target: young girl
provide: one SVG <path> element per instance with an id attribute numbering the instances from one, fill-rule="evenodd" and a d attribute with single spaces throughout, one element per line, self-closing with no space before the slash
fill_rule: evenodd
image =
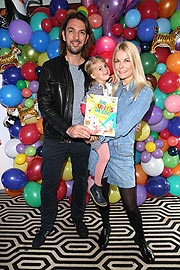
<path id="1" fill-rule="evenodd" d="M 98 56 L 94 56 L 87 61 L 85 65 L 85 70 L 90 77 L 91 81 L 90 85 L 89 90 L 86 95 L 82 101 L 81 108 L 81 112 L 85 115 L 85 111 L 86 101 L 87 95 L 96 94 L 94 95 L 99 95 L 112 96 L 112 85 L 108 81 L 110 77 L 110 71 L 104 59 Z M 96 150 L 98 155 L 98 160 L 96 164 L 95 171 L 94 179 L 95 183 L 90 189 L 90 193 L 93 199 L 96 204 L 103 207 L 107 206 L 107 202 L 102 194 L 102 185 L 101 180 L 108 161 L 110 157 L 109 152 L 108 143 L 101 143 L 98 136 L 92 136 L 90 141 L 92 149 Z"/>

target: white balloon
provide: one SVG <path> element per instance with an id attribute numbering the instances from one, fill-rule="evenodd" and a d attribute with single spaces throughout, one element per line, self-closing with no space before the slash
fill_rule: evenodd
<path id="1" fill-rule="evenodd" d="M 14 158 L 19 154 L 16 150 L 17 143 L 18 144 L 22 142 L 20 140 L 16 138 L 13 138 L 9 140 L 5 145 L 5 152 L 8 157 L 13 158 Z"/>
<path id="2" fill-rule="evenodd" d="M 164 163 L 162 158 L 159 158 L 157 159 L 152 156 L 150 160 L 150 161 L 146 162 L 148 163 L 141 162 L 141 165 L 144 172 L 150 176 L 158 176 L 163 172 L 164 168 Z"/>

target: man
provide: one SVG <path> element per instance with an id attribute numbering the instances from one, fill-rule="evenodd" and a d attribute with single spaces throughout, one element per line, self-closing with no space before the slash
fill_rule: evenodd
<path id="1" fill-rule="evenodd" d="M 57 200 L 56 193 L 62 170 L 65 159 L 70 155 L 72 166 L 72 171 L 74 182 L 72 193 L 71 212 L 71 217 L 76 227 L 77 232 L 81 238 L 86 238 L 88 235 L 88 229 L 83 221 L 83 217 L 86 204 L 85 199 L 86 199 L 88 168 L 88 161 L 90 149 L 89 145 L 83 141 L 90 138 L 90 130 L 82 125 L 82 115 L 80 111 L 80 104 L 85 92 L 86 86 L 88 86 L 88 79 L 83 68 L 88 51 L 93 41 L 93 34 L 87 18 L 82 13 L 78 12 L 69 14 L 61 27 L 60 39 L 61 41 L 61 55 L 44 63 L 41 72 L 39 81 L 38 100 L 39 109 L 42 115 L 43 119 L 44 136 L 41 173 L 42 171 L 41 204 L 41 226 L 33 241 L 32 246 L 36 248 L 40 247 L 45 241 L 47 236 L 52 232 L 57 213 Z"/>

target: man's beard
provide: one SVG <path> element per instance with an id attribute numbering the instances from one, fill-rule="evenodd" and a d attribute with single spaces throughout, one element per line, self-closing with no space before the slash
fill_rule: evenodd
<path id="1" fill-rule="evenodd" d="M 78 49 L 74 49 L 69 45 L 67 45 L 67 50 L 72 54 L 77 55 L 81 53 L 84 47 L 84 45 L 77 48 Z"/>

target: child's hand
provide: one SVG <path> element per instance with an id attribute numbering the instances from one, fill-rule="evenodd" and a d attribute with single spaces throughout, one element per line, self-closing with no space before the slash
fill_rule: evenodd
<path id="1" fill-rule="evenodd" d="M 99 140 L 99 137 L 94 135 L 92 137 L 91 135 L 89 139 L 85 139 L 85 141 L 84 139 L 85 143 L 89 144 L 94 141 Z"/>
<path id="2" fill-rule="evenodd" d="M 86 104 L 85 103 L 81 103 L 80 108 L 82 114 L 85 115 L 86 108 Z"/>
<path id="3" fill-rule="evenodd" d="M 141 129 L 141 123 L 139 123 L 136 128 L 136 132 L 139 132 Z"/>

